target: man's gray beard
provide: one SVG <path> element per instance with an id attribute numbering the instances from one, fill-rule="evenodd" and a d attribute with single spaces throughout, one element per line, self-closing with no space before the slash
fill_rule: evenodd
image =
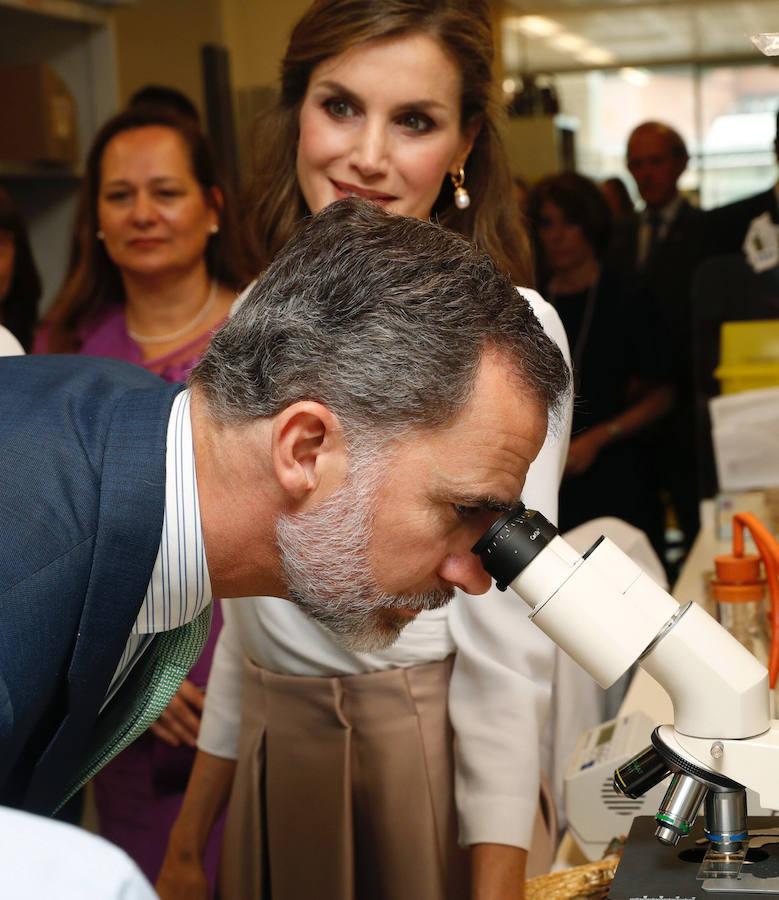
<path id="1" fill-rule="evenodd" d="M 436 609 L 448 604 L 454 593 L 453 588 L 408 596 L 387 594 L 380 589 L 372 574 L 368 555 L 380 470 L 374 454 L 372 459 L 355 460 L 345 484 L 309 512 L 293 515 L 281 515 L 277 525 L 276 538 L 289 598 L 314 620 L 327 628 L 341 645 L 352 651 L 368 652 L 383 649 L 394 643 L 401 631 L 412 619 L 390 614 L 393 609 L 415 610 Z"/>

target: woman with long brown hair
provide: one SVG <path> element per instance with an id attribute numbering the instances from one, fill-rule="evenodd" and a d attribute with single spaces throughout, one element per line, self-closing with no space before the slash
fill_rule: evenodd
<path id="1" fill-rule="evenodd" d="M 311 75 L 345 54 L 398 37 L 414 35 L 432 41 L 449 62 L 455 82 L 457 121 L 453 124 L 470 149 L 448 161 L 442 172 L 429 176 L 433 193 L 420 213 L 474 240 L 510 274 L 517 285 L 532 285 L 531 256 L 528 241 L 513 199 L 512 180 L 498 130 L 500 113 L 492 76 L 493 40 L 489 10 L 483 0 L 449 0 L 445 2 L 409 2 L 393 0 L 372 4 L 339 0 L 314 3 L 294 28 L 282 65 L 280 97 L 257 125 L 253 212 L 249 220 L 249 235 L 262 268 L 286 243 L 303 216 L 315 211 L 299 176 L 302 166 L 301 115 L 311 97 Z M 388 208 L 407 214 L 417 214 L 400 203 L 388 203 Z M 440 74 L 439 60 L 432 60 L 433 73 Z M 368 71 L 374 69 L 371 53 L 365 64 Z M 409 47 L 412 58 L 416 48 Z"/>
<path id="2" fill-rule="evenodd" d="M 65 281 L 36 339 L 36 352 L 71 352 L 119 358 L 142 365 L 170 380 L 182 380 L 202 352 L 214 329 L 225 320 L 236 294 L 250 278 L 234 215 L 206 138 L 189 122 L 158 106 L 132 108 L 112 118 L 102 127 L 90 149 Z"/>
<path id="3" fill-rule="evenodd" d="M 520 610 L 499 595 L 478 603 L 460 594 L 448 608 L 411 617 L 394 647 L 361 654 L 340 646 L 284 599 L 258 598 L 229 613 L 209 686 L 197 761 L 157 887 L 163 898 L 204 896 L 197 859 L 211 820 L 232 790 L 220 877 L 220 895 L 225 898 L 419 900 L 455 900 L 469 895 L 520 897 L 539 794 L 540 733 L 554 657 L 546 638 L 533 634 Z M 528 242 L 519 220 L 506 158 L 499 138 L 492 77 L 493 45 L 489 5 L 481 0 L 317 0 L 295 26 L 283 63 L 280 96 L 261 126 L 252 232 L 257 255 L 267 263 L 284 245 L 302 217 L 346 197 L 360 196 L 400 215 L 433 218 L 477 242 L 521 285 L 530 281 Z M 525 499 L 554 519 L 562 456 L 561 441 L 550 439 L 526 482 Z M 534 292 L 522 288 L 517 303 L 529 302 L 553 336 L 566 345 L 559 318 Z"/>

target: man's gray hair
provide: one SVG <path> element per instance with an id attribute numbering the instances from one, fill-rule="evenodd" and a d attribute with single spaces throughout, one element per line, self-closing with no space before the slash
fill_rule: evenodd
<path id="1" fill-rule="evenodd" d="M 505 357 L 517 377 L 505 390 L 526 390 L 554 416 L 569 388 L 570 372 L 557 346 L 547 337 L 532 310 L 488 256 L 460 236 L 435 224 L 384 212 L 374 204 L 352 199 L 333 203 L 303 225 L 253 287 L 233 318 L 217 333 L 191 376 L 191 383 L 204 393 L 212 417 L 231 424 L 274 415 L 297 400 L 321 401 L 339 417 L 346 433 L 371 433 L 388 438 L 412 428 L 447 424 L 468 401 L 484 350 L 493 349 Z"/>

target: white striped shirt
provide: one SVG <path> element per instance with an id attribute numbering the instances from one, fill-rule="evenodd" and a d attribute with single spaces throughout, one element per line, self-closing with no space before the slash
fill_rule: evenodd
<path id="1" fill-rule="evenodd" d="M 110 685 L 104 704 L 108 702 L 152 641 L 154 633 L 174 629 L 192 621 L 212 599 L 211 588 L 204 548 L 195 470 L 190 411 L 190 391 L 185 389 L 175 397 L 169 420 L 167 433 L 165 503 L 160 546 L 147 590 L 131 633 Z"/>

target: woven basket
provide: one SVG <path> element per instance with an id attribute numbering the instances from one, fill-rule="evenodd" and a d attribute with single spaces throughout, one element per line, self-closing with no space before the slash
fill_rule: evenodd
<path id="1" fill-rule="evenodd" d="M 621 857 L 614 855 L 601 860 L 558 872 L 538 876 L 527 881 L 525 885 L 525 900 L 583 900 L 593 898 L 605 898 L 616 872 Z"/>

